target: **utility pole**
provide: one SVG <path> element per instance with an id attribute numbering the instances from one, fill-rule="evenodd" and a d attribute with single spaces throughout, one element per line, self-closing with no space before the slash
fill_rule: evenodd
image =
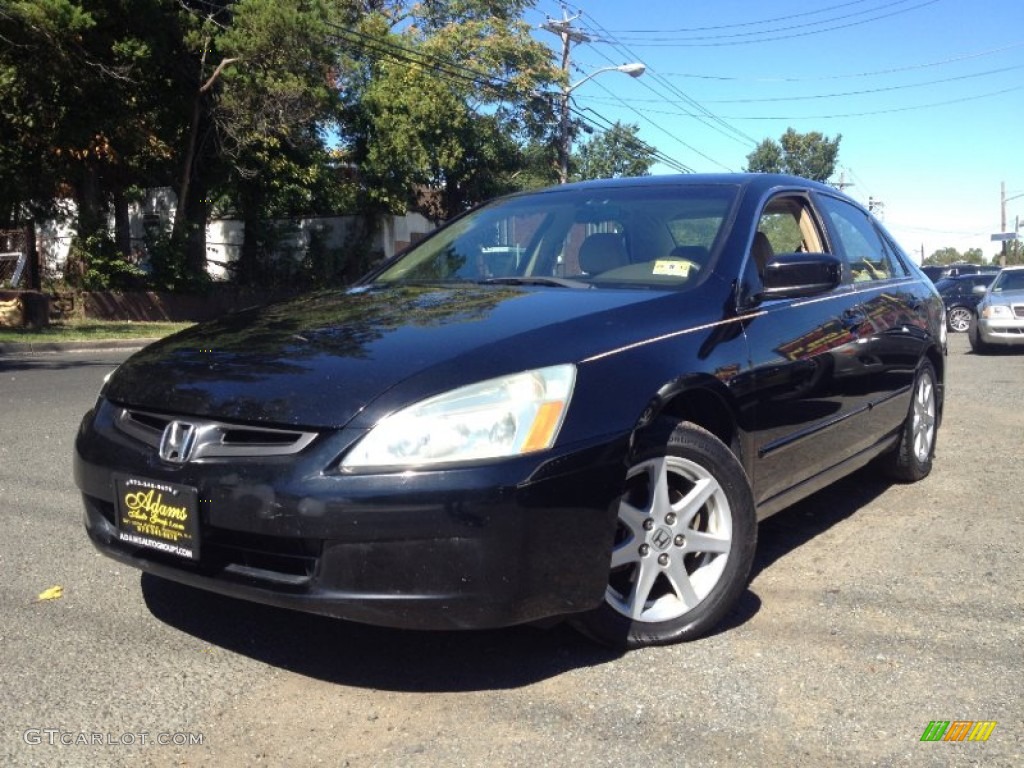
<path id="1" fill-rule="evenodd" d="M 1019 238 L 1020 226 L 1020 217 L 1019 215 L 1015 217 L 1015 222 L 1014 233 L 1018 236 L 1013 239 L 1013 249 L 1014 263 L 1017 264 L 1021 263 L 1019 259 L 1019 254 L 1020 242 Z"/>
<path id="2" fill-rule="evenodd" d="M 560 96 L 560 120 L 558 142 L 559 184 L 565 184 L 568 180 L 568 168 L 571 149 L 571 138 L 570 97 L 572 89 L 570 85 L 571 44 L 589 42 L 591 38 L 584 33 L 572 28 L 571 23 L 578 19 L 579 15 L 569 18 L 563 9 L 563 20 L 549 19 L 540 27 L 559 36 L 562 41 L 561 69 L 565 75 L 565 83 Z"/>
<path id="3" fill-rule="evenodd" d="M 1004 233 L 1007 231 L 1006 226 L 1006 201 L 1007 203 L 1005 181 L 1001 181 L 1000 186 L 1000 200 L 1001 216 L 1000 233 Z M 1000 266 L 1006 266 L 1007 246 L 1007 241 L 1003 240 L 1001 244 L 1000 261 Z"/>

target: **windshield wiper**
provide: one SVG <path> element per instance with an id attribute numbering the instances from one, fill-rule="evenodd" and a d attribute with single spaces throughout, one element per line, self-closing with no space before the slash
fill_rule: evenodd
<path id="1" fill-rule="evenodd" d="M 504 277 L 494 277 L 479 281 L 482 284 L 530 285 L 571 288 L 578 289 L 589 289 L 594 287 L 588 283 L 565 278 L 541 276 L 517 277 L 519 276 L 508 276 Z"/>

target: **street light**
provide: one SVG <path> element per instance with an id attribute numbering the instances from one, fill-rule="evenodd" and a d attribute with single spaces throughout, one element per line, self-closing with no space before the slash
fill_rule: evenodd
<path id="1" fill-rule="evenodd" d="M 610 66 L 597 69 L 578 81 L 563 88 L 561 96 L 561 113 L 559 143 L 559 180 L 561 185 L 568 182 L 568 167 L 572 141 L 570 115 L 570 97 L 573 91 L 594 77 L 602 73 L 612 71 L 622 72 L 634 78 L 641 77 L 647 68 L 641 63 L 636 62 L 615 66 Z"/>
<path id="2" fill-rule="evenodd" d="M 1016 256 L 1017 244 L 1017 233 L 1019 230 L 1019 216 L 1018 218 L 1014 233 L 1007 233 L 1006 210 L 1006 203 L 1019 198 L 1024 197 L 1024 192 L 1020 193 L 1015 193 L 1007 197 L 1005 182 L 1001 182 L 1000 188 L 1001 206 L 1001 231 L 998 236 L 993 236 L 993 240 L 1002 240 L 1000 256 L 1000 266 L 1006 266 L 1007 247 L 1006 243 L 1009 239 L 1014 241 L 1014 256 Z"/>

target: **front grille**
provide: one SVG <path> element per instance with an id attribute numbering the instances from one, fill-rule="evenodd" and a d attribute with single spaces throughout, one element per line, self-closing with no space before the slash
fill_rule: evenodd
<path id="1" fill-rule="evenodd" d="M 196 436 L 190 459 L 264 457 L 291 455 L 298 453 L 311 444 L 317 436 L 315 432 L 228 424 L 204 419 L 184 418 L 179 420 L 194 425 Z M 159 449 L 165 428 L 177 418 L 169 415 L 127 408 L 118 408 L 113 422 L 121 432 L 155 449 Z"/>

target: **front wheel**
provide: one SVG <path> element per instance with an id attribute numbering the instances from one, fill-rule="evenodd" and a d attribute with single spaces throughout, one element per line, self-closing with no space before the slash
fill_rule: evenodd
<path id="1" fill-rule="evenodd" d="M 693 639 L 707 633 L 727 614 L 746 586 L 755 550 L 757 526 L 752 496 L 746 474 L 734 454 L 714 436 L 696 425 L 683 423 L 670 430 L 670 435 L 639 451 L 627 473 L 624 491 L 615 503 L 617 507 L 616 531 L 604 604 L 574 620 L 579 629 L 597 641 L 619 648 L 634 648 Z"/>
<path id="2" fill-rule="evenodd" d="M 985 354 L 991 351 L 990 345 L 983 340 L 980 333 L 978 317 L 972 316 L 968 331 L 968 338 L 972 351 L 976 354 Z"/>

